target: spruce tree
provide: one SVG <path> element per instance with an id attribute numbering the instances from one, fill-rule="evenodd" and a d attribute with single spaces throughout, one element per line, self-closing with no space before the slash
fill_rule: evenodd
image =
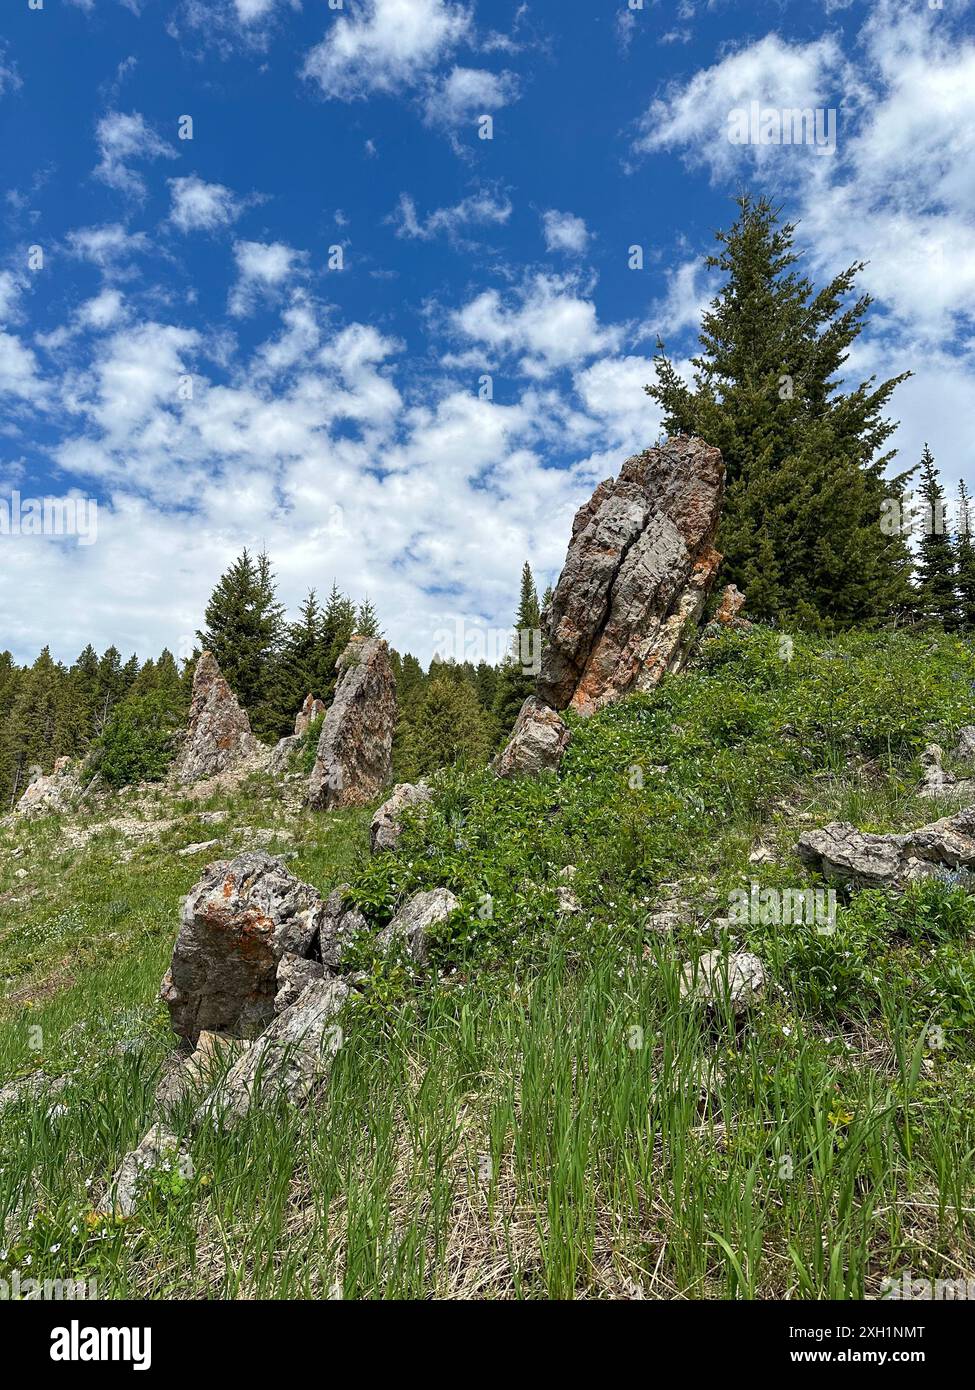
<path id="1" fill-rule="evenodd" d="M 955 546 L 955 563 L 957 588 L 959 599 L 958 621 L 961 628 L 968 633 L 975 631 L 975 543 L 972 538 L 972 519 L 971 502 L 963 479 L 959 485 L 959 510 L 958 527 Z"/>
<path id="2" fill-rule="evenodd" d="M 945 496 L 932 453 L 925 443 L 920 462 L 920 483 L 918 494 L 924 503 L 922 532 L 918 547 L 917 579 L 918 605 L 922 615 L 942 624 L 948 631 L 957 625 L 959 604 L 956 588 L 956 562 L 955 547 L 949 531 Z"/>
<path id="3" fill-rule="evenodd" d="M 274 736 L 280 718 L 274 708 L 273 693 L 284 620 L 283 608 L 277 599 L 274 578 L 268 557 L 263 552 L 255 561 L 245 549 L 216 585 L 205 611 L 205 630 L 196 633 L 204 648 L 212 652 L 229 684 L 249 714 L 256 734 Z"/>
<path id="4" fill-rule="evenodd" d="M 854 264 L 818 291 L 799 271 L 794 224 L 780 222 L 779 212 L 767 199 L 738 198 L 739 216 L 729 231 L 716 234 L 721 251 L 706 258 L 706 265 L 723 273 L 725 280 L 703 317 L 692 385 L 688 387 L 659 342 L 655 381 L 645 389 L 663 408 L 666 433 L 696 434 L 720 449 L 726 466 L 726 496 L 717 546 L 725 555 L 724 576 L 747 592 L 749 613 L 761 619 L 790 620 L 833 627 L 868 621 L 910 606 L 910 556 L 903 537 L 884 533 L 880 525 L 882 503 L 902 486 L 904 478 L 884 479 L 893 452 L 883 450 L 896 425 L 883 415 L 893 391 L 909 372 L 877 384 L 873 378 L 844 393 L 838 378 L 871 304 L 867 294 L 850 301 L 861 264 Z"/>
<path id="5" fill-rule="evenodd" d="M 441 676 L 428 683 L 416 712 L 415 720 L 409 731 L 407 759 L 412 777 L 427 776 L 441 768 L 458 764 L 470 767 L 481 766 L 488 758 L 491 748 L 488 729 L 473 686 L 464 680 L 457 681 Z"/>
<path id="6" fill-rule="evenodd" d="M 358 608 L 356 620 L 356 634 L 367 637 L 378 637 L 382 635 L 375 607 L 367 598 Z"/>
<path id="7" fill-rule="evenodd" d="M 526 560 L 522 573 L 519 603 L 512 646 L 497 677 L 493 709 L 494 719 L 499 739 L 507 737 L 526 698 L 534 692 L 537 679 L 537 666 L 540 655 L 540 605 L 530 565 Z"/>

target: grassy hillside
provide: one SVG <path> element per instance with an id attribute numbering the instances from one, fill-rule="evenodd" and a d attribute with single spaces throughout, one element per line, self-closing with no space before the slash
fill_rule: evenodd
<path id="1" fill-rule="evenodd" d="M 81 818 L 0 828 L 0 1082 L 34 1071 L 68 1079 L 58 1093 L 25 1095 L 0 1113 L 0 1272 L 96 1279 L 105 1297 L 861 1297 L 878 1293 L 886 1274 L 955 1278 L 975 1260 L 971 1158 L 975 1147 L 975 903 L 961 882 L 931 882 L 898 898 L 863 892 L 840 904 L 836 928 L 729 923 L 729 893 L 743 887 L 820 887 L 794 855 L 799 832 L 837 817 L 874 831 L 916 827 L 951 809 L 915 795 L 921 747 L 975 720 L 975 655 L 965 643 L 944 637 L 888 634 L 815 642 L 757 629 L 708 642 L 690 672 L 577 725 L 558 779 L 500 784 L 486 772 L 445 776 L 428 822 L 409 829 L 395 854 L 369 860 L 368 813 L 319 815 L 286 807 L 278 785 L 256 782 L 202 804 L 132 791 Z M 204 1128 L 191 1141 L 195 1175 L 157 1174 L 137 1217 L 122 1223 L 93 1212 L 116 1165 L 151 1123 L 151 1096 L 174 1042 L 156 993 L 173 945 L 180 900 L 208 861 L 254 845 L 257 837 L 291 855 L 290 870 L 324 891 L 346 880 L 374 926 L 385 924 L 405 893 L 445 884 L 463 905 L 435 940 L 430 977 L 415 983 L 401 960 L 379 961 L 366 940 L 349 964 L 362 978 L 325 1096 L 309 1110 L 256 1113 L 230 1137 Z M 680 964 L 717 945 L 757 951 L 771 976 L 767 996 L 745 1023 L 707 1016 L 679 995 Z M 559 907 L 568 864 L 580 912 Z M 671 930 L 652 930 L 647 918 L 664 908 L 677 914 Z M 215 838 L 220 846 L 182 857 L 180 849 Z"/>

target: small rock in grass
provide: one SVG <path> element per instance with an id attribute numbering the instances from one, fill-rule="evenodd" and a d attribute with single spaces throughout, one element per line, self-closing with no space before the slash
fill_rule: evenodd
<path id="1" fill-rule="evenodd" d="M 764 993 L 766 980 L 764 967 L 760 958 L 750 952 L 738 952 L 725 956 L 721 951 L 708 951 L 696 962 L 686 962 L 682 968 L 680 991 L 682 996 L 689 997 L 709 1007 L 715 1007 L 727 1002 L 735 1014 L 741 1014 L 760 1000 Z"/>

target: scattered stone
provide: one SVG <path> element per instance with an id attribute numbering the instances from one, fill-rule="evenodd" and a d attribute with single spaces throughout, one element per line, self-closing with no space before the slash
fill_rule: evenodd
<path id="1" fill-rule="evenodd" d="M 724 485 L 724 467 L 720 452 L 697 437 L 677 436 L 626 461 L 617 480 L 604 480 L 576 515 L 566 561 L 549 608 L 547 636 L 537 688 L 539 698 L 555 709 L 573 708 L 585 716 L 631 691 L 652 689 L 666 672 L 681 669 L 722 558 L 714 547 Z"/>
<path id="2" fill-rule="evenodd" d="M 417 784 L 401 783 L 396 785 L 391 795 L 378 809 L 373 817 L 370 828 L 371 852 L 375 854 L 391 850 L 395 847 L 403 831 L 402 814 L 409 808 L 429 802 L 433 793 L 424 781 Z"/>
<path id="3" fill-rule="evenodd" d="M 273 1103 L 279 1096 L 299 1105 L 327 1075 L 334 1054 L 342 1044 L 342 1033 L 335 1020 L 349 995 L 349 987 L 342 979 L 326 977 L 307 985 L 293 1005 L 281 1012 L 231 1069 L 198 1114 L 198 1118 L 232 1126 L 255 1103 Z"/>
<path id="4" fill-rule="evenodd" d="M 191 844 L 178 851 L 178 857 L 191 857 L 198 854 L 210 851 L 220 846 L 221 841 L 215 839 L 213 840 Z"/>
<path id="5" fill-rule="evenodd" d="M 674 910 L 663 910 L 652 914 L 647 918 L 646 926 L 649 931 L 661 934 L 667 934 L 677 929 L 681 923 L 680 913 Z"/>
<path id="6" fill-rule="evenodd" d="M 726 957 L 721 951 L 710 951 L 703 954 L 697 962 L 687 962 L 682 967 L 680 991 L 682 997 L 689 997 L 709 1007 L 715 1007 L 727 1003 L 736 1015 L 742 1014 L 762 997 L 765 989 L 765 972 L 761 959 L 750 952 L 735 952 Z"/>
<path id="7" fill-rule="evenodd" d="M 395 681 L 386 641 L 379 638 L 353 637 L 336 664 L 339 677 L 334 699 L 323 724 L 308 790 L 308 805 L 323 810 L 365 805 L 376 798 L 390 779 L 393 735 L 396 719 Z"/>
<path id="8" fill-rule="evenodd" d="M 294 736 L 299 737 L 305 734 L 314 721 L 325 716 L 326 712 L 326 707 L 324 703 L 309 693 L 305 698 L 301 708 L 296 717 L 294 727 Z"/>
<path id="9" fill-rule="evenodd" d="M 210 864 L 185 899 L 171 966 L 162 983 L 161 996 L 169 1006 L 174 1032 L 194 1042 L 202 1029 L 238 1036 L 253 1036 L 273 1017 L 278 960 L 287 952 L 301 956 L 312 955 L 327 909 L 315 889 L 292 876 L 279 859 L 259 850 Z"/>
<path id="10" fill-rule="evenodd" d="M 759 845 L 749 853 L 749 862 L 753 864 L 761 864 L 770 862 L 775 858 L 768 846 L 763 845 Z"/>
<path id="11" fill-rule="evenodd" d="M 914 831 L 898 834 L 875 834 L 859 831 L 849 823 L 833 822 L 818 830 L 803 832 L 798 841 L 798 854 L 805 862 L 821 872 L 827 880 L 856 887 L 903 887 L 912 881 L 952 870 L 971 869 L 975 864 L 975 806 L 967 808 Z"/>
<path id="12" fill-rule="evenodd" d="M 250 849 L 267 849 L 273 844 L 280 842 L 285 843 L 292 843 L 295 838 L 294 832 L 284 828 L 268 827 L 254 827 L 247 826 L 238 828 L 234 833 L 237 837 L 246 841 Z"/>
<path id="13" fill-rule="evenodd" d="M 135 1214 L 147 1176 L 157 1170 L 168 1171 L 175 1167 L 185 1177 L 193 1176 L 193 1165 L 188 1152 L 176 1135 L 161 1124 L 156 1124 L 146 1134 L 136 1149 L 127 1154 L 113 1178 L 108 1190 L 99 1203 L 98 1212 L 125 1219 Z"/>
<path id="14" fill-rule="evenodd" d="M 50 1077 L 42 1071 L 37 1071 L 5 1084 L 0 1090 L 0 1112 L 22 1099 L 37 1100 L 45 1096 L 54 1096 L 64 1089 L 70 1079 L 66 1076 Z"/>
<path id="15" fill-rule="evenodd" d="M 561 914 L 575 914 L 582 911 L 582 907 L 574 891 L 573 882 L 577 872 L 576 865 L 567 865 L 560 870 L 558 876 L 559 882 L 557 886 L 558 909 Z"/>
<path id="16" fill-rule="evenodd" d="M 274 1003 L 276 1012 L 280 1013 L 295 1003 L 302 992 L 312 982 L 323 978 L 325 970 L 321 962 L 287 953 L 281 958 L 276 975 L 277 992 Z"/>
<path id="17" fill-rule="evenodd" d="M 518 775 L 537 776 L 544 771 L 557 768 L 572 735 L 558 712 L 536 696 L 530 696 L 524 703 L 517 718 L 508 744 L 495 761 L 494 768 L 499 777 Z"/>
<path id="18" fill-rule="evenodd" d="M 69 758 L 61 757 L 55 761 L 52 772 L 46 776 L 37 771 L 14 808 L 15 815 L 31 818 L 46 815 L 56 815 L 68 813 L 82 792 L 73 761 Z"/>
<path id="19" fill-rule="evenodd" d="M 459 906 L 459 901 L 449 889 L 438 888 L 434 890 L 413 894 L 399 910 L 387 926 L 382 929 L 377 938 L 377 944 L 382 951 L 388 952 L 396 941 L 404 941 L 415 964 L 419 966 L 427 965 L 428 958 L 427 934 L 430 928 L 446 921 Z"/>
<path id="20" fill-rule="evenodd" d="M 206 651 L 200 655 L 195 668 L 188 728 L 174 763 L 173 775 L 178 784 L 187 785 L 238 768 L 261 752 L 261 747 L 251 731 L 247 714 L 241 707 L 222 674 L 214 656 Z"/>

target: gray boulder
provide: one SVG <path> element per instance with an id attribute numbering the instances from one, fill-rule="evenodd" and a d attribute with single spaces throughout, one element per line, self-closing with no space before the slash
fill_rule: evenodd
<path id="1" fill-rule="evenodd" d="M 431 927 L 447 920 L 459 906 L 459 901 L 449 889 L 438 888 L 430 891 L 416 893 L 407 900 L 386 927 L 378 934 L 377 943 L 381 950 L 388 952 L 397 941 L 404 941 L 415 965 L 427 965 L 428 953 L 427 933 Z"/>
<path id="2" fill-rule="evenodd" d="M 255 1104 L 271 1104 L 282 1098 L 293 1104 L 301 1104 L 326 1077 L 333 1057 L 344 1039 L 336 1020 L 349 994 L 349 986 L 342 980 L 331 976 L 308 983 L 294 1004 L 282 1011 L 234 1065 L 200 1110 L 198 1119 L 231 1126 Z"/>
<path id="3" fill-rule="evenodd" d="M 100 1212 L 122 1218 L 129 1218 L 135 1214 L 147 1177 L 155 1170 L 167 1172 L 174 1168 L 187 1178 L 193 1176 L 193 1165 L 188 1152 L 177 1136 L 161 1124 L 156 1124 L 149 1130 L 135 1150 L 126 1155 L 98 1206 Z"/>
<path id="4" fill-rule="evenodd" d="M 831 882 L 850 885 L 856 888 L 879 887 L 901 888 L 910 882 L 948 870 L 971 869 L 975 864 L 975 807 L 967 807 L 955 814 L 913 831 L 899 834 L 875 834 L 859 831 L 849 823 L 833 822 L 818 830 L 806 832 L 798 839 L 798 851 L 801 858 Z"/>
<path id="5" fill-rule="evenodd" d="M 557 768 L 571 739 L 570 731 L 558 712 L 536 696 L 529 696 L 521 708 L 508 743 L 495 761 L 494 767 L 498 776 L 504 778 L 517 775 L 538 776 L 543 772 Z"/>
<path id="6" fill-rule="evenodd" d="M 959 728 L 954 754 L 955 759 L 960 762 L 970 764 L 975 763 L 975 724 Z"/>
<path id="7" fill-rule="evenodd" d="M 698 961 L 685 963 L 681 969 L 680 994 L 708 1007 L 729 1006 L 735 1014 L 742 1014 L 763 997 L 766 983 L 764 967 L 759 957 L 749 952 L 736 952 L 726 956 L 720 951 L 710 951 L 703 954 Z"/>
<path id="8" fill-rule="evenodd" d="M 380 853 L 394 849 L 403 831 L 402 816 L 407 809 L 430 802 L 432 791 L 424 782 L 416 784 L 400 783 L 395 786 L 391 795 L 378 809 L 373 817 L 370 828 L 371 853 Z"/>

